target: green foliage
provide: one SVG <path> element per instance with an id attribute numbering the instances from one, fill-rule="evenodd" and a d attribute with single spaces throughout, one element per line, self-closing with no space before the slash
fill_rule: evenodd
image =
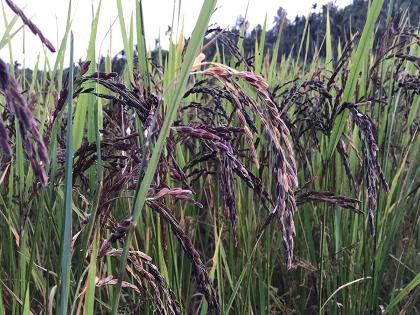
<path id="1" fill-rule="evenodd" d="M 0 62 L 0 243 L 0 314 L 88 314 L 119 313 L 204 314 L 341 314 L 418 313 L 419 253 L 419 108 L 420 102 L 418 25 L 412 22 L 418 13 L 405 10 L 405 1 L 371 1 L 369 11 L 365 1 L 358 1 L 341 11 L 329 4 L 322 12 L 290 22 L 280 9 L 273 29 L 267 29 L 268 20 L 249 33 L 243 18 L 233 30 L 213 29 L 206 39 L 204 35 L 217 0 L 205 0 L 192 37 L 186 41 L 182 29 L 170 33 L 170 50 L 146 51 L 142 1 L 132 2 L 130 21 L 123 17 L 123 0 L 115 3 L 127 61 L 96 56 L 96 38 L 98 21 L 105 16 L 100 3 L 94 12 L 87 61 L 74 66 L 71 30 L 72 0 L 69 4 L 66 28 L 53 67 L 38 64 L 29 72 Z M 0 49 L 9 49 L 11 61 L 14 57 L 10 43 L 21 28 L 18 16 L 5 21 L 5 34 L 0 34 Z M 42 141 L 47 147 L 50 164 L 40 163 L 43 152 L 37 149 Z M 175 1 L 172 29 L 182 20 Z M 70 53 L 70 66 L 64 70 L 67 47 Z M 43 170 L 49 179 L 43 182 Z"/>

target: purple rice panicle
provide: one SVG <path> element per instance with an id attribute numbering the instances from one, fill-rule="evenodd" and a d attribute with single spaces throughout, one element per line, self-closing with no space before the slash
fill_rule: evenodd
<path id="1" fill-rule="evenodd" d="M 38 36 L 43 44 L 52 52 L 56 52 L 55 48 L 52 44 L 43 34 L 37 26 L 28 18 L 26 16 L 23 11 L 10 0 L 5 0 L 6 3 L 14 13 L 20 17 L 25 25 L 27 25 L 34 35 L 38 35 Z"/>
<path id="2" fill-rule="evenodd" d="M 215 314 L 221 314 L 220 306 L 217 300 L 217 296 L 212 286 L 211 280 L 206 268 L 202 262 L 200 255 L 194 246 L 191 240 L 179 225 L 177 221 L 170 211 L 161 203 L 149 200 L 148 205 L 161 216 L 164 221 L 169 225 L 173 232 L 180 242 L 184 251 L 191 260 L 199 291 L 204 295 L 210 308 Z"/>
<path id="3" fill-rule="evenodd" d="M 11 114 L 17 118 L 19 127 L 19 132 L 21 136 L 24 150 L 27 157 L 37 178 L 43 186 L 47 185 L 48 177 L 43 166 L 49 163 L 48 152 L 38 128 L 38 124 L 26 101 L 21 94 L 19 86 L 16 80 L 9 74 L 6 63 L 0 58 L 0 92 L 4 94 L 6 101 L 6 107 Z M 8 143 L 8 137 L 4 123 L 0 122 L 0 133 L 2 137 L 0 143 L 4 152 L 7 154 L 11 153 L 10 147 Z"/>
<path id="4" fill-rule="evenodd" d="M 140 286 L 148 292 L 148 285 L 152 288 L 151 296 L 154 298 L 154 304 L 157 308 L 158 314 L 167 314 L 166 309 L 168 309 L 171 315 L 177 315 L 181 314 L 179 304 L 173 291 L 169 287 L 164 278 L 152 262 L 152 258 L 140 251 L 131 251 L 128 256 L 128 260 L 134 268 L 133 271 L 129 265 L 126 266 L 127 272 L 135 279 Z M 106 253 L 107 256 L 120 257 L 121 255 L 121 250 L 113 250 Z M 127 283 L 127 286 L 133 284 Z"/>
<path id="5" fill-rule="evenodd" d="M 377 205 L 377 201 L 379 190 L 378 186 L 381 185 L 387 193 L 390 190 L 379 162 L 378 152 L 379 150 L 377 136 L 377 128 L 375 122 L 370 117 L 356 109 L 355 107 L 348 106 L 353 120 L 359 128 L 359 132 L 362 144 L 362 149 L 365 167 L 367 168 L 365 179 L 366 179 L 368 203 L 368 223 L 371 235 L 375 235 L 375 229 L 374 214 L 376 211 Z"/>
<path id="6" fill-rule="evenodd" d="M 220 163 L 220 176 L 219 174 L 220 192 L 222 193 L 222 197 L 224 206 L 224 213 L 225 217 L 229 218 L 232 228 L 234 241 L 236 247 L 238 244 L 237 227 L 237 223 L 238 219 L 235 199 L 235 186 L 232 171 L 232 162 L 226 157 L 222 157 Z"/>
<path id="7" fill-rule="evenodd" d="M 290 133 L 288 128 L 281 117 L 276 104 L 274 100 L 268 91 L 268 85 L 262 77 L 253 73 L 246 71 L 237 71 L 223 65 L 214 63 L 202 63 L 211 66 L 200 73 L 216 78 L 232 93 L 237 89 L 241 89 L 235 83 L 234 79 L 239 78 L 244 80 L 254 88 L 265 106 L 259 105 L 255 102 L 251 103 L 251 108 L 254 114 L 260 118 L 265 131 L 275 154 L 274 170 L 276 185 L 276 192 L 277 198 L 273 212 L 277 213 L 283 234 L 283 241 L 286 254 L 286 264 L 289 269 L 292 268 L 293 254 L 293 238 L 295 234 L 295 229 L 293 219 L 293 214 L 297 209 L 294 191 L 298 186 L 296 163 L 292 145 L 289 140 Z M 241 112 L 240 101 L 236 106 L 240 122 L 244 126 L 246 122 Z"/>
<path id="8" fill-rule="evenodd" d="M 307 191 L 305 192 L 299 192 L 296 196 L 297 201 L 297 205 L 298 205 L 310 202 L 324 202 L 336 205 L 342 208 L 347 209 L 359 214 L 363 214 L 363 212 L 355 206 L 360 205 L 360 201 L 356 199 L 343 196 L 336 195 L 335 193 L 327 191 Z"/>

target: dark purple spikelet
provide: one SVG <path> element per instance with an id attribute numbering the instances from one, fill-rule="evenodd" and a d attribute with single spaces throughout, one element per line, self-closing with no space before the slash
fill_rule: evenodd
<path id="1" fill-rule="evenodd" d="M 52 52 L 56 52 L 55 48 L 52 44 L 43 34 L 37 26 L 28 18 L 26 16 L 22 10 L 18 7 L 10 0 L 5 0 L 7 4 L 14 13 L 20 17 L 25 25 L 27 25 L 34 35 L 38 35 L 38 36 L 43 44 Z"/>
<path id="2" fill-rule="evenodd" d="M 332 192 L 326 191 L 308 191 L 306 192 L 300 192 L 296 197 L 298 205 L 309 202 L 324 202 L 336 205 L 345 209 L 348 209 L 355 212 L 359 214 L 363 214 L 363 212 L 355 207 L 361 202 L 356 199 L 338 195 Z"/>
<path id="3" fill-rule="evenodd" d="M 35 174 L 40 181 L 42 185 L 46 186 L 48 179 L 44 169 L 44 165 L 49 163 L 48 152 L 44 143 L 34 116 L 27 103 L 21 94 L 17 81 L 9 74 L 6 63 L 0 59 L 0 90 L 5 96 L 7 108 L 18 120 L 19 124 L 19 130 L 22 140 L 24 151 L 30 162 L 33 170 Z M 2 121 L 0 124 L 0 136 L 2 136 L 0 144 L 4 152 L 8 154 L 12 153 L 8 144 L 8 139 L 6 129 Z"/>
<path id="4" fill-rule="evenodd" d="M 148 284 L 150 284 L 153 289 L 154 294 L 158 301 L 157 305 L 159 309 L 159 314 L 165 314 L 165 305 L 169 310 L 170 314 L 175 315 L 181 314 L 178 306 L 178 302 L 174 293 L 168 286 L 165 279 L 159 271 L 157 267 L 151 262 L 151 258 L 146 255 L 144 254 L 140 255 L 136 254 L 129 254 L 128 258 L 132 263 L 136 270 L 142 278 L 147 280 Z M 160 292 L 159 288 L 161 288 L 163 295 L 166 299 L 165 303 L 163 303 Z M 146 260 L 144 256 L 147 256 Z M 141 279 L 139 283 L 142 283 Z"/>
<path id="5" fill-rule="evenodd" d="M 345 143 L 344 142 L 341 138 L 337 145 L 337 150 L 340 155 L 342 162 L 343 160 L 343 165 L 350 184 L 350 186 L 355 192 L 356 188 L 356 183 L 350 167 L 349 158 Z"/>
<path id="6" fill-rule="evenodd" d="M 10 146 L 8 142 L 8 136 L 7 131 L 3 122 L 0 117 L 0 146 L 5 154 L 7 155 L 11 155 L 12 154 Z"/>
<path id="7" fill-rule="evenodd" d="M 350 106 L 349 110 L 354 121 L 359 128 L 360 137 L 362 141 L 362 149 L 365 167 L 367 168 L 366 177 L 368 204 L 368 221 L 370 232 L 373 236 L 375 232 L 374 213 L 376 212 L 378 195 L 379 191 L 378 187 L 380 183 L 385 191 L 389 192 L 389 186 L 385 178 L 385 176 L 379 163 L 378 151 L 379 151 L 377 139 L 377 128 L 375 122 L 370 117 L 354 108 Z"/>
<path id="8" fill-rule="evenodd" d="M 108 72 L 94 72 L 90 77 L 90 78 L 94 78 L 96 79 L 100 78 L 101 79 L 108 80 L 117 76 L 118 74 L 114 72 L 106 73 Z M 124 87 L 125 89 L 125 86 Z"/>
<path id="9" fill-rule="evenodd" d="M 89 69 L 89 67 L 91 63 L 91 61 L 87 60 L 89 61 L 85 61 L 81 66 L 80 71 L 80 75 L 83 76 Z"/>
<path id="10" fill-rule="evenodd" d="M 229 220 L 232 226 L 233 235 L 235 244 L 236 247 L 238 243 L 237 230 L 237 222 L 238 220 L 237 215 L 237 211 L 235 201 L 235 196 L 233 175 L 231 171 L 233 167 L 231 166 L 232 162 L 226 157 L 220 161 L 220 174 L 219 178 L 220 186 L 220 192 L 222 196 L 225 208 L 224 214 Z"/>
<path id="11" fill-rule="evenodd" d="M 163 204 L 152 201 L 154 202 L 148 202 L 149 206 L 161 216 L 171 228 L 173 232 L 180 242 L 184 251 L 190 259 L 192 264 L 194 273 L 198 287 L 201 292 L 205 297 L 211 310 L 216 314 L 221 314 L 220 306 L 217 299 L 217 296 L 211 283 L 210 277 L 201 259 L 199 252 L 195 248 L 191 240 L 177 222 L 177 221 L 167 208 Z"/>

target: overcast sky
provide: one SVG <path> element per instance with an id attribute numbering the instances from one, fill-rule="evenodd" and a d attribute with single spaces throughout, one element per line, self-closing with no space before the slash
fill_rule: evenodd
<path id="1" fill-rule="evenodd" d="M 210 22 L 223 27 L 232 26 L 239 15 L 244 16 L 249 1 L 247 20 L 251 23 L 251 28 L 258 24 L 262 24 L 266 15 L 268 27 L 272 26 L 278 7 L 282 7 L 287 10 L 288 18 L 292 19 L 297 15 L 306 15 L 311 9 L 313 3 L 318 3 L 318 8 L 332 0 L 218 0 L 217 9 Z M 13 0 L 41 30 L 48 39 L 57 47 L 63 35 L 66 21 L 68 0 Z M 144 19 L 147 44 L 152 49 L 155 44 L 155 39 L 161 36 L 162 46 L 166 47 L 168 40 L 164 33 L 171 24 L 174 0 L 143 0 Z M 120 51 L 123 47 L 117 13 L 116 0 L 102 0 L 102 4 L 97 39 L 97 54 L 106 55 L 110 49 L 113 56 Z M 95 9 L 100 0 L 73 0 L 73 14 L 74 18 L 72 28 L 75 38 L 75 57 L 85 59 L 90 33 L 92 15 L 92 4 Z M 25 33 L 25 45 L 23 45 L 23 32 L 19 32 L 12 41 L 13 59 L 29 67 L 34 65 L 38 54 L 42 63 L 44 58 L 44 50 L 38 39 L 26 28 Z M 182 0 L 181 15 L 184 21 L 184 32 L 188 37 L 194 26 L 202 4 L 203 0 Z M 135 6 L 135 0 L 122 0 L 127 24 Z M 8 47 L 3 47 L 0 51 L 0 57 L 9 62 L 10 60 Z M 4 6 L 9 22 L 14 13 L 9 9 L 4 1 L 0 0 Z M 353 0 L 335 0 L 336 5 L 342 7 L 349 4 Z M 5 28 L 2 14 L 0 29 L 0 40 L 3 35 Z M 110 47 L 109 31 L 110 25 L 116 20 L 112 27 L 112 46 Z M 50 63 L 55 61 L 55 54 L 47 53 Z"/>

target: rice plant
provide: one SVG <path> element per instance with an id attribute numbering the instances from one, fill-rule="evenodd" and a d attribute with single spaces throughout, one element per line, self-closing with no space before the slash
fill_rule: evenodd
<path id="1" fill-rule="evenodd" d="M 244 53 L 244 28 L 240 34 L 208 24 L 218 1 L 205 0 L 190 39 L 171 34 L 169 51 L 158 48 L 154 55 L 146 48 L 142 1 L 131 2 L 134 19 L 126 23 L 121 0 L 115 2 L 126 58 L 122 72 L 114 72 L 111 56 L 97 57 L 97 23 L 106 13 L 101 10 L 101 0 L 93 11 L 91 35 L 85 62 L 74 62 L 74 38 L 71 32 L 73 8 L 69 0 L 65 32 L 58 49 L 12 0 L 4 0 L 3 11 L 11 10 L 16 16 L 8 21 L 4 13 L 5 34 L 1 34 L 0 49 L 10 49 L 10 62 L 0 59 L 0 314 L 369 314 L 415 314 L 419 312 L 419 172 L 420 32 L 417 21 L 410 21 L 406 10 L 394 14 L 392 5 L 382 0 L 371 0 L 363 32 L 353 34 L 334 48 L 328 14 L 322 48 L 311 42 L 309 19 L 305 25 L 297 56 L 278 54 L 283 32 L 281 27 L 273 50 L 265 49 L 265 25 L 255 43 L 253 57 Z M 57 56 L 53 64 L 36 65 L 29 80 L 24 71 L 14 68 L 11 42 L 15 34 L 26 28 Z M 380 11 L 387 9 L 386 31 L 379 39 L 374 35 Z M 319 53 L 308 59 L 309 47 Z"/>

